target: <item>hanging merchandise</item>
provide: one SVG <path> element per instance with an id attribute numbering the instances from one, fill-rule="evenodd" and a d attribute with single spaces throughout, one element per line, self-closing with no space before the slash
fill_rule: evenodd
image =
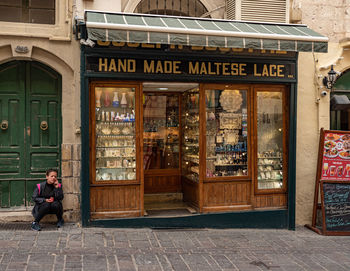
<path id="1" fill-rule="evenodd" d="M 233 90 L 227 89 L 222 92 L 220 98 L 220 103 L 224 110 L 225 110 L 228 112 L 235 112 L 239 110 L 241 108 L 243 100 L 242 96 L 239 90 Z"/>

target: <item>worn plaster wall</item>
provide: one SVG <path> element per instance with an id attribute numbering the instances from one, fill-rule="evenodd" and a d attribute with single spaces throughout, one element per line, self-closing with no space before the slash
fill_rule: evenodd
<path id="1" fill-rule="evenodd" d="M 65 194 L 65 198 L 63 202 L 65 212 L 64 216 L 67 221 L 80 221 L 80 135 L 79 131 L 80 127 L 80 52 L 79 43 L 72 38 L 72 1 L 57 1 L 56 6 L 56 25 L 43 25 L 16 23 L 0 22 L 0 42 L 0 64 L 15 60 L 38 61 L 50 67 L 58 72 L 62 78 L 62 161 L 62 181 Z M 31 206 L 27 209 L 20 208 L 12 211 L 1 211 L 0 221 L 5 220 L 9 221 L 18 220 L 26 221 L 32 219 L 31 214 Z M 23 51 L 16 50 L 17 46 L 28 49 Z M 71 149 L 68 156 L 67 149 Z"/>
<path id="2" fill-rule="evenodd" d="M 297 145 L 296 178 L 296 224 L 302 225 L 307 223 L 311 223 L 312 215 L 318 154 L 319 134 L 320 128 L 329 129 L 329 106 L 330 98 L 329 91 L 326 97 L 320 96 L 321 91 L 326 90 L 322 84 L 322 79 L 330 69 L 330 65 L 334 65 L 335 69 L 341 71 L 348 69 L 350 66 L 349 58 L 344 57 L 344 48 L 342 48 L 341 43 L 350 37 L 350 0 L 333 0 L 335 1 L 321 0 L 317 1 L 311 0 L 295 0 L 293 5 L 301 8 L 302 12 L 302 19 L 301 23 L 305 24 L 312 29 L 330 38 L 328 49 L 328 53 L 320 54 L 300 53 L 298 64 L 298 106 Z"/>

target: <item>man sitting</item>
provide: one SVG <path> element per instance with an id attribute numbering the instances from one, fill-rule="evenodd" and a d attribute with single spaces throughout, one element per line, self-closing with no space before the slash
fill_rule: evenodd
<path id="1" fill-rule="evenodd" d="M 35 188 L 32 196 L 32 200 L 34 201 L 35 205 L 32 211 L 35 220 L 32 222 L 31 227 L 33 230 L 40 231 L 41 229 L 39 223 L 42 218 L 47 214 L 56 214 L 58 220 L 57 223 L 57 227 L 62 227 L 64 223 L 63 216 L 62 218 L 63 212 L 62 199 L 64 198 L 62 186 L 57 179 L 58 171 L 55 169 L 48 169 L 46 172 L 46 181 L 39 184 Z"/>

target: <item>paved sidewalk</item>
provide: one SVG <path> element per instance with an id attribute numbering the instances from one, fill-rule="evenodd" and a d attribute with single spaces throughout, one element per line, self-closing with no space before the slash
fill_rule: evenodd
<path id="1" fill-rule="evenodd" d="M 202 271 L 211 270 L 293 270 L 336 270 L 343 271 L 350 270 L 350 236 L 337 237 L 322 236 L 300 226 L 296 231 L 280 230 L 231 229 L 219 230 L 215 229 L 185 230 L 126 229 L 96 228 L 81 228 L 70 223 L 61 229 L 56 229 L 54 225 L 46 224 L 41 232 L 30 231 L 28 224 L 14 224 L 10 227 L 0 223 L 0 270 L 46 270 L 147 270 L 198 270 Z"/>

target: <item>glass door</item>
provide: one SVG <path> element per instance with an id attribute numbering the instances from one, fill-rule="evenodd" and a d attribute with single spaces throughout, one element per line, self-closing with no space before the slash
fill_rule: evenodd
<path id="1" fill-rule="evenodd" d="M 283 89 L 272 89 L 260 90 L 256 92 L 256 118 L 257 140 L 257 191 L 275 189 L 280 190 L 286 188 L 286 140 L 285 118 L 286 114 L 284 112 L 285 108 L 284 103 L 285 99 Z"/>

